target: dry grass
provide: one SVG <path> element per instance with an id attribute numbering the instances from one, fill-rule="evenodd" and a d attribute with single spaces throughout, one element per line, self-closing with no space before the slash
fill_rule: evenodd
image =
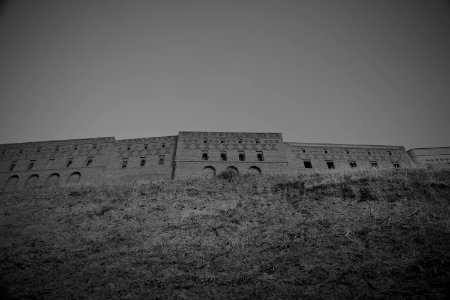
<path id="1" fill-rule="evenodd" d="M 0 277 L 2 299 L 144 299 L 161 298 L 188 299 L 311 298 L 318 299 L 341 298 L 448 298 L 450 277 L 450 175 L 449 171 L 401 170 L 376 171 L 362 170 L 355 172 L 330 172 L 293 176 L 234 177 L 225 179 L 192 179 L 178 182 L 144 181 L 118 186 L 80 186 L 51 191 L 42 190 L 1 194 L 0 213 Z"/>

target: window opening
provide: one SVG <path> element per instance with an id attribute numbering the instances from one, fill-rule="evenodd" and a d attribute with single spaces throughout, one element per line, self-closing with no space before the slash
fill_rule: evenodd
<path id="1" fill-rule="evenodd" d="M 203 153 L 202 156 L 202 160 L 208 160 L 208 154 L 207 153 Z"/>
<path id="2" fill-rule="evenodd" d="M 393 163 L 393 167 L 396 168 L 400 168 L 400 164 L 398 163 Z"/>
<path id="3" fill-rule="evenodd" d="M 357 166 L 356 162 L 349 162 L 350 167 L 352 168 L 356 168 Z"/>
<path id="4" fill-rule="evenodd" d="M 257 151 L 257 160 L 260 161 L 264 161 L 263 152 L 261 151 Z"/>
<path id="5" fill-rule="evenodd" d="M 371 166 L 375 168 L 378 168 L 379 166 L 377 162 L 371 162 Z"/>
<path id="6" fill-rule="evenodd" d="M 66 164 L 66 168 L 72 167 L 71 166 L 73 161 L 71 160 L 73 159 L 69 159 Z"/>
<path id="7" fill-rule="evenodd" d="M 335 166 L 333 161 L 328 161 L 326 162 L 327 164 L 328 169 L 335 169 Z"/>
<path id="8" fill-rule="evenodd" d="M 121 166 L 122 168 L 126 168 L 128 163 L 128 158 L 124 158 L 123 160 L 122 158 L 122 162 Z"/>
<path id="9" fill-rule="evenodd" d="M 33 168 L 36 161 L 35 160 L 31 160 L 28 165 L 28 170 L 31 170 Z"/>
<path id="10" fill-rule="evenodd" d="M 164 165 L 164 155 L 160 155 L 162 156 L 159 156 L 159 165 Z"/>
<path id="11" fill-rule="evenodd" d="M 227 159 L 227 154 L 225 153 L 221 153 L 221 155 L 220 156 L 222 161 L 226 161 Z"/>
<path id="12" fill-rule="evenodd" d="M 238 157 L 239 157 L 239 161 L 245 161 L 245 153 L 242 151 L 240 151 Z"/>
<path id="13" fill-rule="evenodd" d="M 141 157 L 140 165 L 141 167 L 145 166 L 146 162 L 146 158 L 145 157 Z"/>
<path id="14" fill-rule="evenodd" d="M 17 163 L 17 161 L 13 161 L 10 166 L 9 171 L 15 170 L 14 169 Z"/>
<path id="15" fill-rule="evenodd" d="M 93 160 L 92 158 L 89 158 L 86 163 L 87 168 L 88 167 L 92 164 Z"/>
<path id="16" fill-rule="evenodd" d="M 312 168 L 312 164 L 311 161 L 304 161 L 304 167 L 310 169 L 308 168 Z"/>

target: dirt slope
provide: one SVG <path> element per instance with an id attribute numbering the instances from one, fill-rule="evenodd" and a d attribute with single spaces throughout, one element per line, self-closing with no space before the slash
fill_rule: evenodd
<path id="1" fill-rule="evenodd" d="M 1 299 L 148 299 L 159 298 L 182 299 L 256 299 L 405 298 L 445 298 L 450 296 L 450 173 L 445 171 L 401 170 L 396 171 L 314 174 L 297 177 L 246 177 L 205 180 L 196 179 L 180 182 L 140 182 L 124 186 L 74 187 L 51 191 L 34 191 L 0 194 L 0 273 Z"/>

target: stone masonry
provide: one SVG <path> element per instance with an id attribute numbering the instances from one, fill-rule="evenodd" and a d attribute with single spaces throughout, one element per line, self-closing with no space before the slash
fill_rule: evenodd
<path id="1" fill-rule="evenodd" d="M 412 149 L 407 152 L 403 146 L 362 145 L 340 144 L 319 144 L 284 142 L 281 133 L 223 132 L 181 132 L 175 136 L 117 140 L 113 137 L 7 144 L 0 145 L 0 189 L 6 191 L 77 184 L 92 184 L 126 182 L 138 179 L 182 179 L 194 176 L 214 176 L 225 170 L 229 170 L 242 174 L 295 174 L 320 170 L 334 169 L 338 170 L 376 168 L 450 167 L 450 147 Z"/>

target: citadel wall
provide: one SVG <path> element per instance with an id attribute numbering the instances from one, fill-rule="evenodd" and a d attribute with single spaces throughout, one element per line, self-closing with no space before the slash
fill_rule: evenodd
<path id="1" fill-rule="evenodd" d="M 403 146 L 365 145 L 336 144 L 286 143 L 288 147 L 287 153 L 291 172 L 302 172 L 310 170 L 340 169 L 341 170 L 347 169 L 394 168 L 405 168 L 412 167 L 412 162 Z"/>
<path id="2" fill-rule="evenodd" d="M 424 166 L 428 168 L 450 168 L 450 147 L 437 147 L 433 148 L 418 148 L 409 150 L 408 153 L 409 155 L 417 166 Z"/>
<path id="3" fill-rule="evenodd" d="M 227 169 L 232 169 L 241 174 L 250 173 L 261 173 L 268 174 L 288 172 L 288 162 L 285 153 L 285 147 L 281 133 L 256 133 L 234 132 L 179 132 L 178 138 L 177 153 L 175 160 L 175 179 L 185 178 L 189 176 L 198 176 L 199 174 L 212 175 L 217 174 Z"/>
<path id="4" fill-rule="evenodd" d="M 0 190 L 8 191 L 12 190 L 76 184 L 91 184 L 125 182 L 139 178 L 146 179 L 181 179 L 193 176 L 213 176 L 228 169 L 241 174 L 295 174 L 317 170 L 335 169 L 339 170 L 375 168 L 450 167 L 450 147 L 410 149 L 407 153 L 403 146 L 332 144 L 283 142 L 282 133 L 223 132 L 188 132 L 182 131 L 176 136 L 171 136 L 118 140 L 113 137 L 7 144 L 0 145 Z"/>

